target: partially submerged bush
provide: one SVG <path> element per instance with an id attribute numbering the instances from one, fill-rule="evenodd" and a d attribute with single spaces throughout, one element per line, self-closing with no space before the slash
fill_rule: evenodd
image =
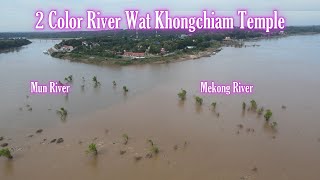
<path id="1" fill-rule="evenodd" d="M 277 122 L 273 122 L 271 123 L 270 124 L 271 128 L 275 129 L 278 125 L 278 123 Z"/>
<path id="2" fill-rule="evenodd" d="M 58 111 L 57 109 L 57 114 L 59 114 L 62 119 L 64 117 L 65 118 L 68 114 L 67 110 L 65 108 L 61 107 Z"/>
<path id="3" fill-rule="evenodd" d="M 244 101 L 242 104 L 242 110 L 244 111 L 246 108 L 246 103 Z"/>
<path id="4" fill-rule="evenodd" d="M 214 111 L 216 109 L 216 105 L 217 103 L 216 102 L 212 102 L 211 107 L 212 105 L 213 109 Z"/>
<path id="5" fill-rule="evenodd" d="M 125 86 L 123 86 L 123 89 L 125 93 L 129 91 L 127 87 Z"/>
<path id="6" fill-rule="evenodd" d="M 122 136 L 124 140 L 123 144 L 124 143 L 126 145 L 128 143 L 129 137 L 127 134 L 123 134 Z"/>
<path id="7" fill-rule="evenodd" d="M 178 94 L 178 96 L 181 100 L 185 100 L 186 98 L 186 92 L 187 94 L 186 90 L 182 89 L 181 90 Z"/>
<path id="8" fill-rule="evenodd" d="M 97 87 L 102 84 L 98 81 L 96 76 L 94 76 L 92 80 L 94 83 L 94 87 Z"/>
<path id="9" fill-rule="evenodd" d="M 255 100 L 252 100 L 250 101 L 251 105 L 251 110 L 256 111 L 257 109 L 257 104 Z"/>
<path id="10" fill-rule="evenodd" d="M 201 97 L 197 96 L 195 97 L 196 103 L 198 103 L 200 105 L 204 104 L 203 103 L 203 99 Z"/>
<path id="11" fill-rule="evenodd" d="M 150 150 L 153 154 L 158 154 L 159 152 L 159 148 L 155 145 L 153 145 Z"/>
<path id="12" fill-rule="evenodd" d="M 259 116 L 263 114 L 264 110 L 264 108 L 262 107 L 258 109 L 258 114 Z"/>
<path id="13" fill-rule="evenodd" d="M 73 76 L 71 75 L 67 76 L 69 77 L 65 77 L 65 81 L 69 82 L 70 84 L 73 80 Z"/>
<path id="14" fill-rule="evenodd" d="M 99 154 L 98 153 L 96 146 L 96 144 L 95 143 L 91 143 L 88 147 L 88 150 L 85 152 L 90 153 L 91 153 L 95 155 Z"/>
<path id="15" fill-rule="evenodd" d="M 0 158 L 2 156 L 8 158 L 8 159 L 12 159 L 13 157 L 11 154 L 10 150 L 7 148 L 3 148 L 5 149 L 1 149 L 0 152 Z"/>
<path id="16" fill-rule="evenodd" d="M 267 111 L 266 109 L 266 112 L 264 116 L 265 120 L 268 121 L 269 121 L 269 120 L 272 116 L 272 112 L 269 108 Z"/>
<path id="17" fill-rule="evenodd" d="M 159 149 L 156 144 L 155 145 L 151 139 L 150 139 L 146 141 L 150 144 L 151 148 L 150 146 L 150 152 L 153 154 L 158 154 L 159 153 Z"/>

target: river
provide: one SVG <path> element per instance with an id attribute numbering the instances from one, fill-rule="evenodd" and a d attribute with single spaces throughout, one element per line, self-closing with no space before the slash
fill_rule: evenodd
<path id="1" fill-rule="evenodd" d="M 42 52 L 60 41 L 54 40 L 32 40 L 33 43 L 16 51 L 0 54 L 0 136 L 6 137 L 0 143 L 7 142 L 13 150 L 13 161 L 0 158 L 0 179 L 151 179 L 243 179 L 318 180 L 320 175 L 320 123 L 318 114 L 320 105 L 320 63 L 319 59 L 320 35 L 307 35 L 248 42 L 246 44 L 257 44 L 261 46 L 242 48 L 224 47 L 222 51 L 211 57 L 166 64 L 155 64 L 119 67 L 115 66 L 105 67 L 71 62 L 50 57 Z M 238 95 L 205 95 L 199 93 L 200 80 L 210 80 L 225 84 L 230 83 L 235 80 L 254 85 L 254 93 Z M 74 79 L 70 95 L 30 95 L 30 80 L 36 80 L 44 84 L 51 80 L 61 80 L 72 74 Z M 277 122 L 277 128 L 271 128 L 262 117 L 251 111 L 242 111 L 242 101 L 249 103 L 253 98 L 259 105 L 272 110 L 273 114 L 270 122 Z M 144 157 L 150 148 L 146 140 L 151 138 L 160 149 L 159 154 L 149 159 Z M 99 153 L 96 158 L 84 153 L 90 142 L 96 142 Z M 68 117 L 62 121 L 55 111 L 62 106 L 68 110 Z M 187 99 L 183 102 L 179 101 L 177 94 L 181 88 L 187 90 Z M 197 106 L 194 99 L 196 95 L 202 97 L 204 102 L 202 106 Z M 48 141 L 60 137 L 65 138 L 62 144 L 53 144 Z M 95 89 L 92 80 L 96 75 L 102 86 Z M 122 134 L 128 134 L 130 142 L 126 145 L 122 144 Z M 213 101 L 218 102 L 215 112 L 210 106 Z M 128 94 L 123 93 L 122 86 L 127 86 L 129 90 Z M 133 156 L 143 156 L 142 160 L 135 162 Z M 40 134 L 34 133 L 40 128 L 44 131 Z M 117 86 L 113 88 L 112 81 L 117 81 Z M 119 150 L 125 150 L 126 154 L 120 155 Z M 82 89 L 82 76 L 86 80 Z M 32 111 L 27 110 L 32 106 Z M 240 123 L 244 128 L 239 128 Z"/>

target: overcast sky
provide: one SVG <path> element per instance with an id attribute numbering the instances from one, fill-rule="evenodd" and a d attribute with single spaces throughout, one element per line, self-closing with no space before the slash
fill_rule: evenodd
<path id="1" fill-rule="evenodd" d="M 62 12 L 63 10 L 68 9 L 73 14 L 82 16 L 86 16 L 85 10 L 90 9 L 100 10 L 105 16 L 110 14 L 120 16 L 124 15 L 123 11 L 130 9 L 138 9 L 147 12 L 151 12 L 156 9 L 167 9 L 176 14 L 195 15 L 200 15 L 201 10 L 205 9 L 224 12 L 220 14 L 235 15 L 236 9 L 248 9 L 249 13 L 256 14 L 271 13 L 275 9 L 279 10 L 280 14 L 285 17 L 287 21 L 287 25 L 320 25 L 320 0 L 236 0 L 159 0 L 155 1 L 151 0 L 2 0 L 0 8 L 1 15 L 0 18 L 0 32 L 8 32 L 13 31 L 17 32 L 34 31 L 34 25 L 37 19 L 33 16 L 36 10 L 42 10 L 46 12 L 52 9 L 55 9 Z"/>

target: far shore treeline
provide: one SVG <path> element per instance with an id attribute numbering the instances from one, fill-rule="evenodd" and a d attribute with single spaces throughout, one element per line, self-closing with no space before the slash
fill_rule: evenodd
<path id="1" fill-rule="evenodd" d="M 119 35 L 124 34 L 129 35 L 131 34 L 135 36 L 136 30 L 108 30 L 106 31 L 72 31 L 50 32 L 51 31 L 45 32 L 4 32 L 0 33 L 0 39 L 11 38 L 16 38 L 18 37 L 30 39 L 35 38 L 72 38 L 100 36 L 111 36 L 117 34 Z M 237 27 L 233 30 L 225 30 L 217 31 L 201 30 L 192 34 L 210 33 L 219 34 L 232 33 L 227 36 L 231 36 L 238 37 L 244 39 L 249 36 L 255 36 L 263 33 L 256 30 L 252 31 L 239 30 Z M 313 26 L 288 26 L 283 30 L 288 34 L 311 33 L 320 33 L 320 25 L 315 25 Z M 158 30 L 158 33 L 163 34 L 189 34 L 186 30 L 175 31 L 165 30 Z M 138 30 L 139 34 L 154 34 L 155 30 Z M 273 33 L 271 32 L 269 33 L 264 33 L 265 35 Z"/>

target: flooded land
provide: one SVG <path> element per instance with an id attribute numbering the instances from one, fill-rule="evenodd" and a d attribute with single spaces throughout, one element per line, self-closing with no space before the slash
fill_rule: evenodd
<path id="1" fill-rule="evenodd" d="M 13 159 L 0 158 L 0 179 L 10 180 L 21 179 L 45 179 L 49 180 L 68 179 L 116 179 L 191 180 L 197 179 L 206 180 L 251 180 L 255 179 L 264 180 L 318 180 L 320 176 L 320 121 L 319 117 L 320 97 L 320 63 L 319 59 L 320 35 L 307 35 L 247 42 L 247 48 L 224 47 L 216 56 L 173 63 L 126 66 L 113 66 L 103 67 L 60 60 L 44 54 L 43 51 L 58 43 L 58 40 L 32 40 L 32 43 L 15 51 L 0 54 L 0 138 L 0 145 L 8 143 L 7 147 L 12 151 Z M 254 85 L 254 93 L 238 95 L 206 95 L 199 92 L 200 81 L 215 81 L 222 84 L 229 84 L 235 80 Z M 52 80 L 62 80 L 71 74 L 73 78 L 70 95 L 30 94 L 30 80 L 46 83 Z M 271 109 L 273 114 L 269 122 L 256 112 L 242 108 L 243 101 L 249 106 L 252 99 L 256 101 L 259 108 Z M 95 143 L 98 152 L 97 156 L 86 152 L 90 143 Z M 62 107 L 68 111 L 67 118 L 62 118 L 55 112 Z M 181 101 L 177 95 L 183 87 L 187 92 L 185 101 Z M 203 98 L 202 106 L 195 103 L 195 95 Z M 101 84 L 96 88 L 92 80 L 95 75 Z M 277 126 L 271 127 L 270 122 L 277 122 Z M 124 93 L 123 86 L 127 87 L 129 91 Z M 216 106 L 213 110 L 212 102 L 216 102 Z M 260 46 L 249 46 L 256 43 Z"/>

